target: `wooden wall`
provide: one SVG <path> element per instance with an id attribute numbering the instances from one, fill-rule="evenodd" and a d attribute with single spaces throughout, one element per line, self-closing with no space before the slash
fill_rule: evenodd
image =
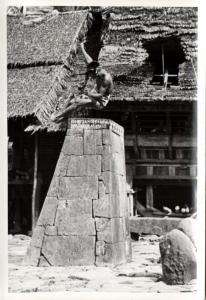
<path id="1" fill-rule="evenodd" d="M 157 197 L 155 190 L 155 186 L 169 186 L 168 191 L 173 187 L 173 191 L 177 190 L 177 203 L 179 203 L 178 196 L 180 184 L 185 191 L 192 188 L 192 192 L 187 200 L 183 196 L 182 205 L 189 205 L 194 207 L 195 186 L 197 171 L 197 162 L 196 157 L 197 149 L 196 126 L 196 103 L 194 102 L 149 102 L 138 102 L 134 103 L 126 102 L 114 102 L 108 106 L 106 111 L 96 112 L 96 116 L 112 119 L 124 127 L 125 131 L 125 151 L 128 185 L 135 190 L 139 188 L 142 192 L 134 194 L 134 198 L 139 197 L 143 204 L 149 209 L 154 206 L 159 207 Z M 174 198 L 170 206 L 174 208 L 176 202 Z M 165 192 L 160 188 L 161 193 Z M 167 205 L 169 201 L 164 201 Z M 184 193 L 181 192 L 181 198 Z M 189 193 L 185 192 L 185 195 Z"/>

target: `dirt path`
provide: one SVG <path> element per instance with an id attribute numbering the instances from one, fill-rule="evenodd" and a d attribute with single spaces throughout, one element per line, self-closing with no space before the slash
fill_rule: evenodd
<path id="1" fill-rule="evenodd" d="M 93 266 L 69 267 L 34 267 L 22 266 L 22 260 L 30 241 L 30 237 L 22 235 L 9 235 L 9 292 L 44 292 L 70 291 L 91 292 L 95 291 L 104 292 L 140 292 L 144 293 L 151 292 L 155 293 L 170 292 L 192 292 L 196 290 L 196 285 L 194 281 L 187 285 L 171 286 L 165 284 L 161 279 L 162 274 L 161 265 L 158 261 L 160 256 L 159 249 L 159 242 L 156 236 L 141 237 L 139 241 L 132 241 L 133 258 L 131 262 L 114 268 L 97 267 Z"/>

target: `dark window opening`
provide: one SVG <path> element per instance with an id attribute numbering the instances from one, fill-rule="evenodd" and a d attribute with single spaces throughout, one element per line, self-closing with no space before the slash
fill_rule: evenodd
<path id="1" fill-rule="evenodd" d="M 150 43 L 145 44 L 145 48 L 146 48 L 149 54 L 149 61 L 152 63 L 154 71 L 153 76 L 151 83 L 152 84 L 162 85 L 166 87 L 172 85 L 179 85 L 178 79 L 179 73 L 179 65 L 185 61 L 185 56 L 181 46 L 180 41 L 176 38 L 169 38 L 167 39 L 159 39 Z"/>

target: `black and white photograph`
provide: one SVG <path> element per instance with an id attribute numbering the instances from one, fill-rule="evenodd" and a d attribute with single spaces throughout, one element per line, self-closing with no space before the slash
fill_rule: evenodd
<path id="1" fill-rule="evenodd" d="M 112 293 L 132 293 L 137 299 L 139 293 L 181 295 L 190 297 L 198 292 L 197 270 L 198 242 L 198 199 L 198 191 L 198 58 L 198 6 L 131 6 L 125 2 L 125 6 L 6 6 L 7 102 L 7 198 L 8 294 L 37 294 L 47 292 L 56 293 L 85 292 Z"/>

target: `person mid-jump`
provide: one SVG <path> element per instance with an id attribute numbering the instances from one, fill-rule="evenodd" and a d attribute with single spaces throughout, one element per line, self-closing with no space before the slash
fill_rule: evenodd
<path id="1" fill-rule="evenodd" d="M 104 69 L 100 66 L 98 62 L 93 60 L 86 51 L 84 47 L 84 42 L 80 43 L 82 53 L 83 53 L 87 67 L 87 86 L 81 95 L 74 98 L 68 101 L 63 110 L 57 113 L 52 114 L 51 121 L 57 123 L 61 122 L 65 119 L 68 118 L 70 113 L 78 108 L 83 107 L 89 107 L 97 109 L 102 109 L 108 104 L 113 87 L 113 83 L 111 75 Z"/>

